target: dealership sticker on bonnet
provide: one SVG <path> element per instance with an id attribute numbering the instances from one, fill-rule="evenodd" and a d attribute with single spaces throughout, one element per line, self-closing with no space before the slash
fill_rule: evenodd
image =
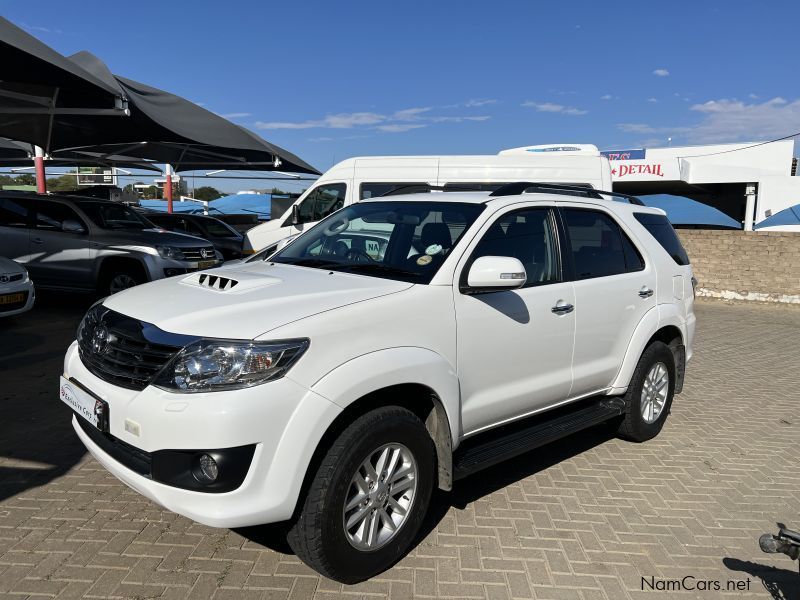
<path id="1" fill-rule="evenodd" d="M 83 418 L 96 427 L 102 428 L 103 418 L 107 412 L 106 403 L 70 385 L 63 375 L 60 379 L 60 387 L 59 396 L 62 401 Z"/>

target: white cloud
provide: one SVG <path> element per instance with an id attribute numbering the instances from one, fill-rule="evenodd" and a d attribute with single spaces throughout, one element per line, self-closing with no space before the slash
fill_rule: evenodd
<path id="1" fill-rule="evenodd" d="M 484 115 L 485 116 L 464 116 L 442 117 L 431 117 L 431 122 L 442 123 L 449 122 L 458 123 L 467 121 L 478 122 L 489 120 L 492 117 Z"/>
<path id="2" fill-rule="evenodd" d="M 613 96 L 610 94 L 606 94 L 602 96 L 599 98 L 602 100 L 609 100 L 613 99 Z"/>
<path id="3" fill-rule="evenodd" d="M 655 69 L 652 73 L 657 76 L 660 77 L 666 77 L 670 75 L 670 73 L 667 69 L 661 68 L 657 69 Z"/>
<path id="4" fill-rule="evenodd" d="M 751 93 L 747 96 L 751 99 L 759 99 L 759 96 L 755 94 Z"/>
<path id="5" fill-rule="evenodd" d="M 418 108 L 412 108 L 396 111 L 390 118 L 391 120 L 404 121 L 415 121 L 420 120 L 422 115 L 432 110 L 430 107 L 420 107 Z"/>
<path id="6" fill-rule="evenodd" d="M 415 129 L 426 127 L 426 125 L 422 124 L 404 123 L 406 124 L 394 124 L 380 125 L 373 128 L 379 131 L 389 133 L 397 133 L 404 132 Z"/>
<path id="7" fill-rule="evenodd" d="M 313 142 L 323 142 L 334 141 L 334 138 L 330 137 L 318 137 L 314 138 L 309 138 L 308 141 Z"/>
<path id="8" fill-rule="evenodd" d="M 245 118 L 253 115 L 247 112 L 231 112 L 233 113 L 228 113 L 220 115 L 224 118 L 229 119 Z"/>
<path id="9" fill-rule="evenodd" d="M 647 99 L 647 102 L 652 103 L 657 103 L 658 101 L 659 100 L 654 97 L 651 97 Z"/>
<path id="10" fill-rule="evenodd" d="M 702 116 L 700 121 L 691 126 L 654 126 L 644 123 L 617 123 L 617 128 L 626 133 L 641 134 L 659 134 L 680 135 L 682 139 L 692 143 L 711 143 L 766 140 L 782 137 L 800 131 L 800 99 L 789 101 L 779 97 L 760 103 L 748 103 L 734 99 L 726 99 L 714 100 L 691 106 L 690 110 Z"/>
<path id="11" fill-rule="evenodd" d="M 538 112 L 544 112 L 571 115 L 585 115 L 588 111 L 568 106 L 547 102 L 541 103 L 533 101 L 527 101 L 522 104 L 523 107 L 533 108 Z"/>
<path id="12" fill-rule="evenodd" d="M 254 126 L 259 129 L 307 129 L 316 128 L 349 129 L 358 126 L 378 124 L 386 120 L 387 116 L 369 112 L 356 112 L 354 113 L 341 113 L 327 116 L 322 119 L 316 120 L 309 120 L 298 122 L 267 122 L 257 121 Z"/>
<path id="13" fill-rule="evenodd" d="M 425 127 L 433 123 L 444 123 L 449 122 L 458 123 L 468 121 L 482 121 L 489 120 L 490 116 L 438 116 L 430 115 L 431 107 L 415 107 L 396 111 L 390 115 L 371 112 L 340 113 L 326 116 L 320 119 L 312 119 L 296 122 L 276 121 L 272 122 L 256 121 L 254 125 L 257 129 L 271 130 L 284 129 L 297 130 L 318 128 L 323 129 L 341 129 L 368 128 L 383 132 L 392 133 L 402 132 Z"/>
<path id="14" fill-rule="evenodd" d="M 721 99 L 693 105 L 689 109 L 704 115 L 704 120 L 691 130 L 691 140 L 703 143 L 709 142 L 772 139 L 800 131 L 800 98 L 791 102 L 779 97 L 760 103 L 749 104 L 733 99 Z"/>
<path id="15" fill-rule="evenodd" d="M 497 103 L 497 99 L 471 99 L 464 103 L 464 107 L 472 108 L 473 107 L 480 107 Z"/>

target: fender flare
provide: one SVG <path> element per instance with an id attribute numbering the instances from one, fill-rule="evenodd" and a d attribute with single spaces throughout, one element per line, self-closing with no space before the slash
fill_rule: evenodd
<path id="1" fill-rule="evenodd" d="M 328 373 L 311 386 L 311 391 L 327 399 L 344 410 L 355 402 L 369 394 L 394 386 L 411 384 L 424 386 L 432 391 L 434 408 L 424 423 L 436 445 L 439 468 L 439 486 L 443 489 L 450 489 L 452 482 L 452 455 L 459 442 L 461 429 L 460 384 L 454 368 L 443 356 L 429 349 L 418 347 L 396 347 L 376 351 L 351 359 Z"/>
<path id="2" fill-rule="evenodd" d="M 640 357 L 653 335 L 662 328 L 669 326 L 675 326 L 681 333 L 683 344 L 686 339 L 686 329 L 685 320 L 674 305 L 668 304 L 662 304 L 650 309 L 641 319 L 633 333 L 621 367 L 608 393 L 612 395 L 625 393 Z"/>

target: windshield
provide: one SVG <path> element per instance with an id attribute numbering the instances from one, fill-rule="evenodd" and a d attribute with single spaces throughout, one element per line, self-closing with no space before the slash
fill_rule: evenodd
<path id="1" fill-rule="evenodd" d="M 336 270 L 424 284 L 429 282 L 465 232 L 484 209 L 484 205 L 452 202 L 383 202 L 361 202 L 336 212 L 300 236 L 271 258 L 272 262 L 332 270 Z"/>
<path id="2" fill-rule="evenodd" d="M 148 221 L 126 205 L 107 202 L 81 202 L 78 206 L 97 226 L 106 229 L 119 230 L 123 229 L 128 230 L 134 229 L 138 230 L 150 228 L 153 228 L 153 224 Z"/>
<path id="3" fill-rule="evenodd" d="M 216 219 L 210 218 L 204 218 L 202 221 L 202 225 L 210 235 L 218 237 L 224 237 L 237 238 L 242 237 L 240 233 L 225 223 Z"/>

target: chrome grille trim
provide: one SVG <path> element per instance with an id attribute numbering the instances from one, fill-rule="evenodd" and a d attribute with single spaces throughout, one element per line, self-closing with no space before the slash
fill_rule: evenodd
<path id="1" fill-rule="evenodd" d="M 214 260 L 216 256 L 213 246 L 206 246 L 202 247 L 190 247 L 182 248 L 184 247 L 177 248 L 183 253 L 185 260 L 193 261 L 210 260 Z"/>
<path id="2" fill-rule="evenodd" d="M 140 391 L 147 387 L 151 381 L 181 348 L 199 338 L 166 332 L 149 323 L 120 314 L 101 305 L 97 305 L 88 312 L 81 323 L 78 333 L 78 345 L 80 358 L 86 368 L 100 379 L 124 388 Z"/>

